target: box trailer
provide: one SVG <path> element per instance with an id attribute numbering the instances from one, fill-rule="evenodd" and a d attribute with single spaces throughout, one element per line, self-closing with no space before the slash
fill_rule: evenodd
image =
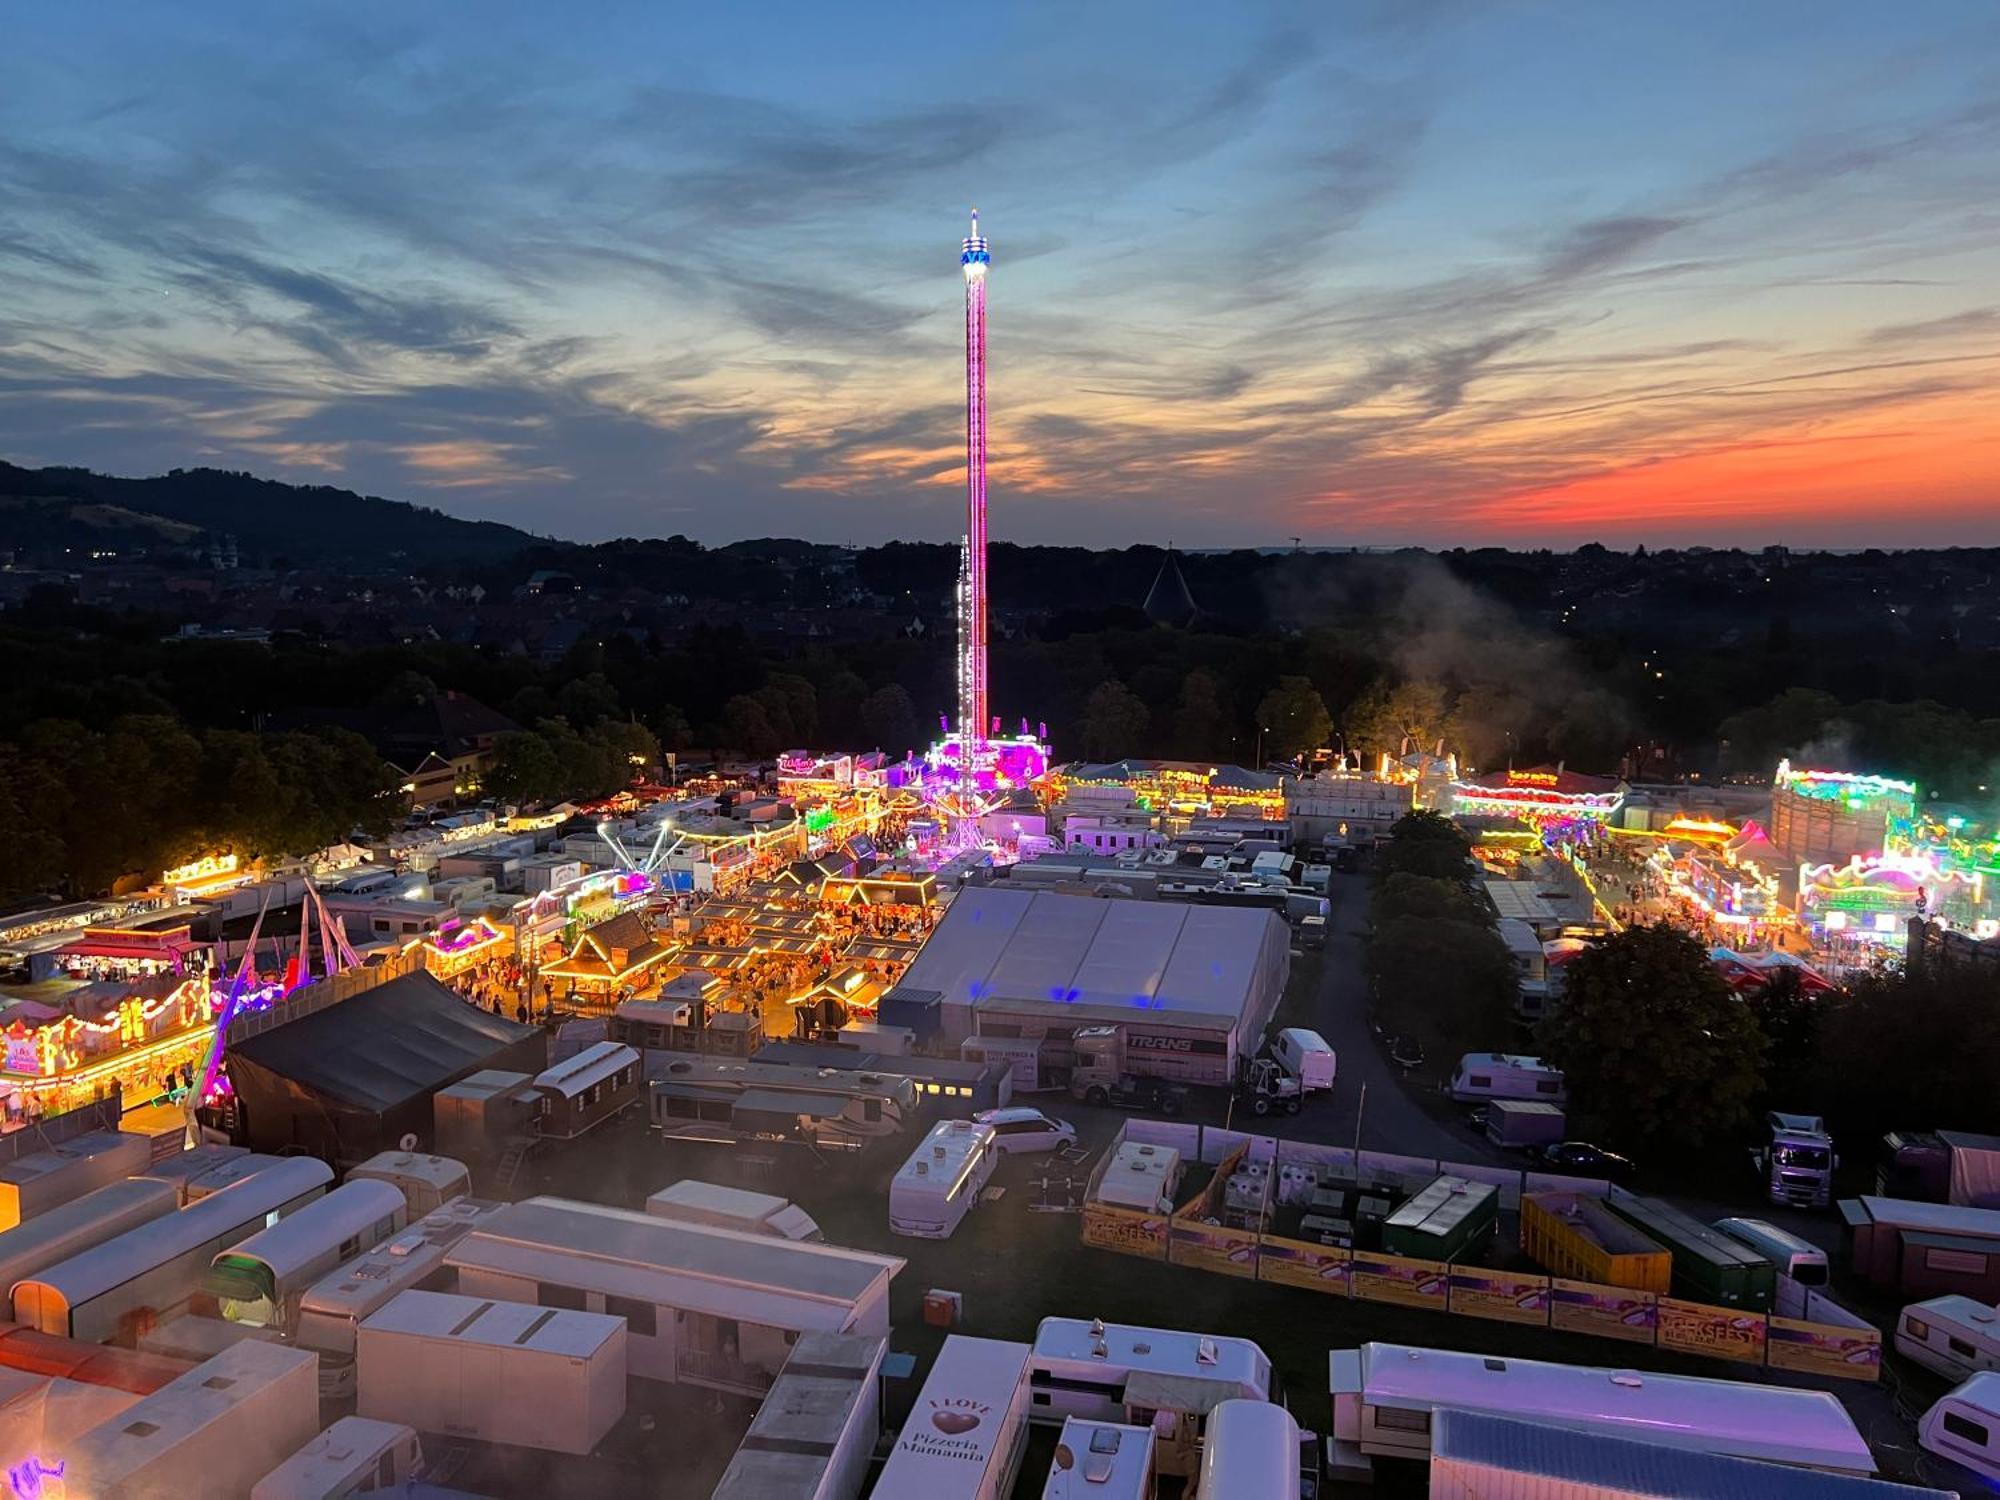
<path id="1" fill-rule="evenodd" d="M 125 1178 L 145 1172 L 152 1162 L 152 1143 L 146 1135 L 113 1130 L 98 1130 L 80 1134 L 56 1145 L 0 1165 L 0 1231 L 9 1230 L 58 1205 Z"/>
<path id="2" fill-rule="evenodd" d="M 881 1367 L 887 1348 L 887 1338 L 811 1330 L 799 1335 L 790 1357 L 751 1422 L 710 1500 L 859 1500 L 881 1431 Z"/>
<path id="3" fill-rule="evenodd" d="M 1947 1199 L 1954 1206 L 1991 1209 L 2000 1208 L 2000 1137 L 1953 1131 L 1939 1131 L 1938 1136 L 1950 1153 Z"/>
<path id="4" fill-rule="evenodd" d="M 589 1453 L 624 1415 L 626 1399 L 626 1323 L 621 1317 L 412 1289 L 399 1295 L 359 1326 L 357 1349 L 359 1415 L 382 1421 L 400 1421 L 426 1432 L 580 1455 Z"/>
<path id="5" fill-rule="evenodd" d="M 1542 1101 L 1496 1100 L 1485 1106 L 1485 1132 L 1490 1142 L 1503 1147 L 1521 1149 L 1557 1143 L 1564 1139 L 1566 1132 L 1566 1115 L 1562 1108 Z"/>
<path id="6" fill-rule="evenodd" d="M 156 1160 L 143 1172 L 135 1175 L 169 1184 L 175 1190 L 179 1206 L 187 1206 L 189 1184 L 224 1163 L 253 1155 L 244 1147 L 211 1142 L 188 1149 L 172 1152 Z M 265 1161 L 276 1161 L 276 1157 L 259 1157 Z"/>
<path id="7" fill-rule="evenodd" d="M 824 1243 L 824 1236 L 816 1222 L 803 1209 L 784 1197 L 686 1178 L 652 1194 L 645 1200 L 644 1211 L 654 1217 L 809 1243 Z"/>
<path id="8" fill-rule="evenodd" d="M 1866 1196 L 1840 1201 L 1838 1207 L 1849 1232 L 1850 1259 L 1855 1273 L 1874 1284 L 1924 1296 L 1957 1292 L 1989 1303 L 2000 1301 L 2000 1211 L 1910 1200 Z"/>
<path id="9" fill-rule="evenodd" d="M 172 1185 L 140 1178 L 131 1178 L 103 1186 L 54 1208 L 0 1235 L 0 1295 L 10 1291 L 13 1285 L 49 1267 L 148 1222 L 177 1211 L 178 1201 Z"/>
<path id="10" fill-rule="evenodd" d="M 871 1493 L 871 1500 L 1004 1500 L 1011 1494 L 1028 1435 L 1030 1346 L 1020 1343 L 953 1335 L 947 1337 Z"/>
<path id="11" fill-rule="evenodd" d="M 1718 1306 L 1769 1312 L 1774 1302 L 1777 1270 L 1772 1262 L 1743 1243 L 1722 1234 L 1679 1209 L 1660 1200 L 1643 1198 L 1613 1188 L 1604 1200 L 1609 1209 L 1667 1249 L 1672 1257 L 1674 1295 Z"/>
<path id="12" fill-rule="evenodd" d="M 1382 1224 L 1382 1248 L 1389 1253 L 1440 1261 L 1451 1261 L 1480 1250 L 1490 1241 L 1498 1224 L 1499 1205 L 1496 1187 L 1449 1174 L 1440 1176 L 1393 1212 Z"/>
<path id="13" fill-rule="evenodd" d="M 319 1429 L 319 1402 L 314 1355 L 273 1343 L 249 1339 L 198 1366 L 75 1441 L 65 1454 L 67 1492 L 100 1500 L 150 1500 L 154 1496 L 193 1495 L 230 1500 L 248 1496 L 257 1481 L 305 1443 Z"/>
<path id="14" fill-rule="evenodd" d="M 1523 1195 L 1520 1210 L 1520 1241 L 1523 1252 L 1546 1271 L 1562 1278 L 1666 1294 L 1672 1287 L 1672 1256 L 1668 1250 L 1626 1221 L 1608 1211 L 1600 1199 L 1576 1194 L 1549 1192 Z"/>

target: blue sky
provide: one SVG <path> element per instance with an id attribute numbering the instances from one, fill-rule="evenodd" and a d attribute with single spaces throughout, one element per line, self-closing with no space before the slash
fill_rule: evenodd
<path id="1" fill-rule="evenodd" d="M 1739 541 L 1999 543 L 2000 6 L 1407 3 L 1371 5 L 638 6 L 117 4 L 16 10 L 0 68 L 0 457 L 137 474 L 202 463 L 347 486 L 579 538 L 643 534 L 955 538 L 961 526 L 957 239 L 974 202 L 992 240 L 993 534 L 1092 543 Z"/>

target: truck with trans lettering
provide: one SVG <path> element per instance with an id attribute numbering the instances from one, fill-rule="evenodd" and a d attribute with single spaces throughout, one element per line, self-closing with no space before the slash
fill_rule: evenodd
<path id="1" fill-rule="evenodd" d="M 1183 1111 L 1189 1094 L 1186 1088 L 1149 1073 L 1135 1072 L 1128 1056 L 1128 1039 L 1123 1029 L 1116 1027 L 1095 1027 L 1078 1030 L 1072 1039 L 1077 1061 L 1068 1084 L 1071 1097 L 1087 1103 L 1176 1115 Z"/>

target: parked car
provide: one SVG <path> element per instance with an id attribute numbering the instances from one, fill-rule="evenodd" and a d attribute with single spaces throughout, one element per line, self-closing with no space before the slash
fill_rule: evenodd
<path id="1" fill-rule="evenodd" d="M 994 1132 L 994 1148 L 1002 1154 L 1051 1152 L 1075 1144 L 1078 1134 L 1072 1124 L 1049 1116 L 1036 1107 L 1014 1106 L 976 1112 L 973 1118 L 978 1123 L 990 1126 Z"/>
<path id="2" fill-rule="evenodd" d="M 1388 1050 L 1391 1061 L 1406 1070 L 1410 1070 L 1422 1067 L 1426 1060 L 1424 1050 L 1419 1040 L 1411 1036 L 1396 1034 L 1388 1037 Z"/>
<path id="3" fill-rule="evenodd" d="M 1543 1164 L 1557 1171 L 1604 1178 L 1616 1182 L 1628 1181 L 1634 1170 L 1634 1164 L 1627 1158 L 1587 1142 L 1567 1141 L 1550 1144 L 1541 1150 L 1540 1159 Z"/>
<path id="4" fill-rule="evenodd" d="M 1107 1105 L 1131 1110 L 1152 1111 L 1169 1116 L 1182 1114 L 1188 1099 L 1188 1088 L 1159 1078 L 1126 1074 L 1108 1082 L 1089 1085 L 1084 1094 L 1085 1103 L 1100 1106 Z"/>

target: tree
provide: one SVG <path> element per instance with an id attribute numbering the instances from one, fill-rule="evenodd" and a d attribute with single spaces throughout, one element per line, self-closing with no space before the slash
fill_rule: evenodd
<path id="1" fill-rule="evenodd" d="M 1765 1072 L 1769 1102 L 1772 1108 L 1794 1110 L 1793 1100 L 1808 1098 L 1819 1091 L 1814 1076 L 1824 999 L 1805 992 L 1797 969 L 1781 966 L 1764 986 L 1748 995 L 1745 1002 L 1757 1021 L 1766 1041 Z"/>
<path id="2" fill-rule="evenodd" d="M 1403 816 L 1391 827 L 1389 839 L 1379 849 L 1374 863 L 1377 880 L 1386 883 L 1399 873 L 1465 884 L 1471 872 L 1471 843 L 1452 820 L 1432 810 L 1419 809 Z"/>
<path id="3" fill-rule="evenodd" d="M 1572 1120 L 1593 1136 L 1638 1150 L 1698 1149 L 1719 1141 L 1740 1125 L 1763 1086 L 1764 1039 L 1753 1014 L 1724 983 L 1698 940 L 1663 925 L 1634 927 L 1595 942 L 1566 966 L 1562 1001 L 1540 1029 L 1542 1054 L 1567 1075 Z"/>
<path id="4" fill-rule="evenodd" d="M 1227 737 L 1228 715 L 1223 703 L 1221 686 L 1214 674 L 1197 667 L 1182 679 L 1174 714 L 1172 739 L 1176 754 L 1190 759 L 1210 760 L 1221 755 Z"/>
<path id="5" fill-rule="evenodd" d="M 1367 954 L 1372 986 L 1382 1021 L 1393 1029 L 1414 1031 L 1431 1039 L 1463 1047 L 1491 1045 L 1506 1035 L 1519 984 L 1510 954 L 1491 928 L 1477 923 L 1434 916 L 1396 915 L 1378 923 L 1371 931 Z"/>
<path id="6" fill-rule="evenodd" d="M 899 683 L 890 683 L 869 694 L 861 703 L 860 718 L 867 734 L 878 748 L 893 756 L 917 748 L 923 733 L 913 704 L 906 690 Z"/>
<path id="7" fill-rule="evenodd" d="M 1347 739 L 1357 748 L 1376 753 L 1401 754 L 1406 740 L 1413 747 L 1429 751 L 1441 739 L 1452 749 L 1462 736 L 1449 710 L 1449 697 L 1443 685 L 1427 681 L 1410 681 L 1391 685 L 1380 682 L 1363 694 L 1347 716 Z"/>
<path id="8" fill-rule="evenodd" d="M 1289 675 L 1281 677 L 1260 702 L 1257 711 L 1258 726 L 1263 731 L 1267 754 L 1274 758 L 1291 758 L 1324 747 L 1332 735 L 1333 724 L 1324 702 L 1309 677 Z"/>
<path id="9" fill-rule="evenodd" d="M 1992 1081 L 2000 1076 L 2000 972 L 1987 965 L 1932 965 L 1915 974 L 1864 977 L 1846 994 L 1824 997 L 1814 1075 L 1819 1087 L 1808 1105 L 1827 1115 L 1837 1133 L 1864 1142 L 1894 1128 L 1953 1128 L 1982 1133 L 2000 1133 L 2000 1095 Z"/>
<path id="10" fill-rule="evenodd" d="M 1080 736 L 1086 756 L 1100 761 L 1130 755 L 1143 747 L 1151 716 L 1146 704 L 1120 681 L 1109 679 L 1098 684 L 1087 701 L 1080 728 Z"/>
<path id="11" fill-rule="evenodd" d="M 1400 918 L 1436 921 L 1452 921 L 1494 931 L 1497 919 L 1489 903 L 1462 880 L 1440 879 L 1398 871 L 1377 882 L 1371 900 L 1371 920 L 1379 925 Z"/>
<path id="12" fill-rule="evenodd" d="M 783 747 L 782 742 L 787 739 L 772 722 L 766 704 L 758 696 L 738 693 L 722 706 L 721 732 L 729 747 L 737 749 L 751 756 L 768 755 Z"/>
<path id="13" fill-rule="evenodd" d="M 616 717 L 621 711 L 619 695 L 609 679 L 600 671 L 573 678 L 563 684 L 554 695 L 555 713 L 573 725 L 586 728 L 601 721 Z"/>

